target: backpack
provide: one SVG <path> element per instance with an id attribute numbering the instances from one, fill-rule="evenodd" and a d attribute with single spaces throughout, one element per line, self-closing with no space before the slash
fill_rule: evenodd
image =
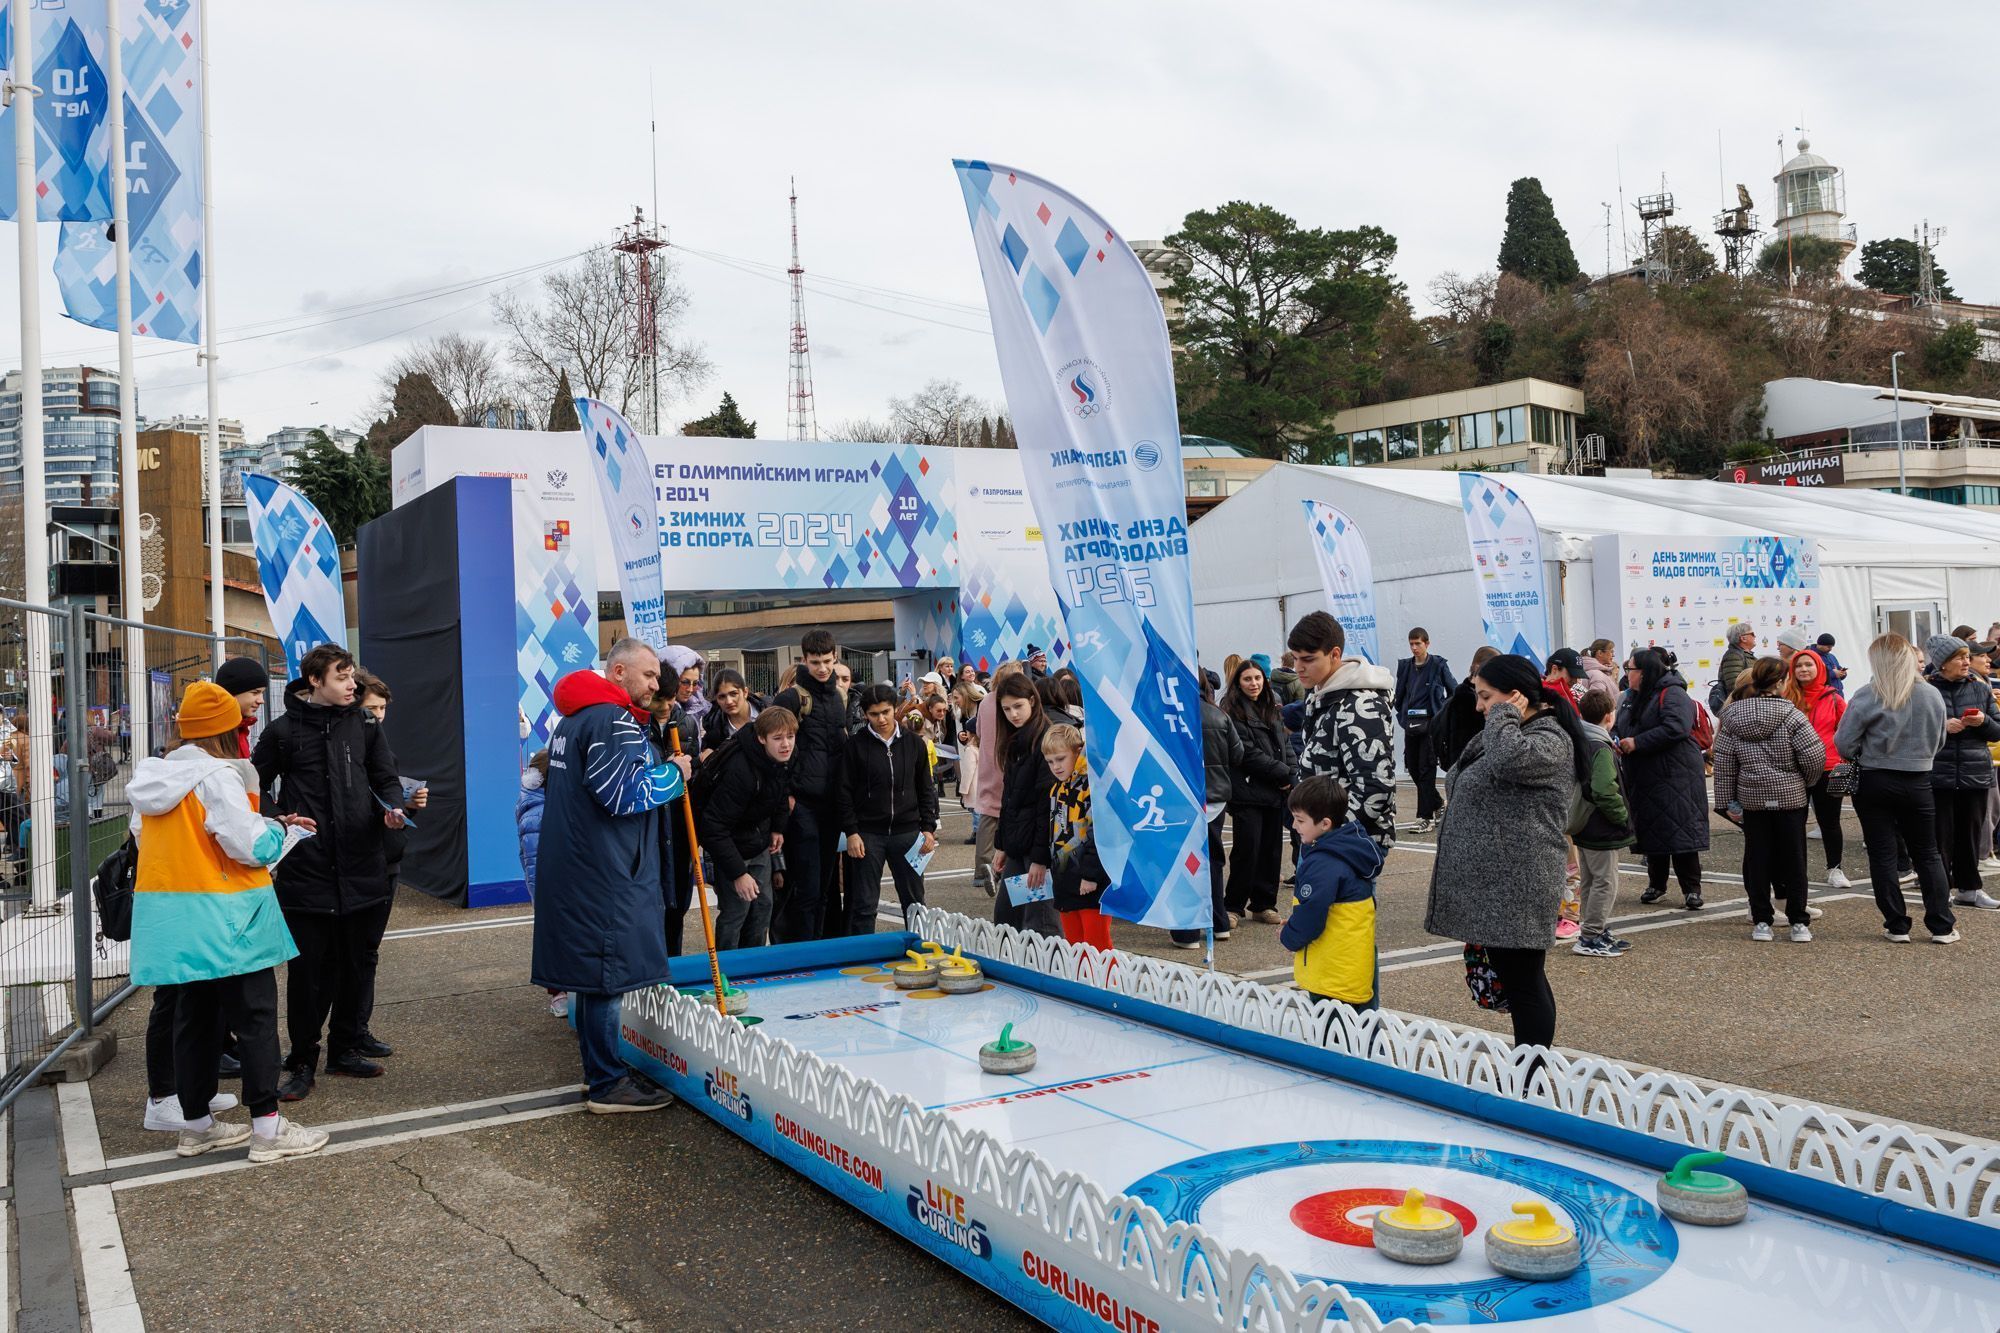
<path id="1" fill-rule="evenodd" d="M 727 758 L 741 743 L 745 735 L 754 735 L 754 726 L 745 725 L 713 749 L 706 760 L 697 767 L 686 783 L 686 796 L 698 814 L 702 810 L 719 779 L 722 767 Z"/>
<path id="2" fill-rule="evenodd" d="M 1690 699 L 1695 713 L 1695 719 L 1689 736 L 1702 752 L 1707 753 L 1712 749 L 1715 735 L 1715 725 L 1710 711 L 1704 707 L 1700 701 Z"/>
<path id="3" fill-rule="evenodd" d="M 136 877 L 137 848 L 136 839 L 129 834 L 123 844 L 99 864 L 93 884 L 93 891 L 99 918 L 99 937 L 113 941 L 129 941 L 131 937 L 134 889 Z"/>
<path id="4" fill-rule="evenodd" d="M 1718 714 L 1723 710 L 1727 697 L 1723 684 L 1719 678 L 1713 682 L 1707 698 L 1707 706 L 1709 713 Z"/>

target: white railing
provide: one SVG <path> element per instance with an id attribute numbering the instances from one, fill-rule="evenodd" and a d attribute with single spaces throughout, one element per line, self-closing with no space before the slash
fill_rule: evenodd
<path id="1" fill-rule="evenodd" d="M 1426 1017 L 1383 1011 L 1368 1012 L 1173 962 L 1120 952 L 1106 953 L 919 905 L 910 911 L 910 928 L 926 939 L 1112 993 L 1163 1005 L 1205 1019 L 1563 1112 L 1693 1150 L 1713 1151 L 1851 1190 L 1868 1197 L 2000 1228 L 2000 1194 L 1991 1176 L 2000 1169 L 2000 1143 L 1970 1137 L 1949 1142 L 1899 1124 L 1855 1121 L 1821 1107 L 1655 1070 L 1630 1068 L 1609 1058 L 1557 1049 L 1518 1048 L 1495 1034 Z"/>

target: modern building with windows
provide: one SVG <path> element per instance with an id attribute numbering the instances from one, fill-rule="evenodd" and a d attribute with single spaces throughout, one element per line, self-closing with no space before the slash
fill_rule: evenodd
<path id="1" fill-rule="evenodd" d="M 1558 470 L 1574 451 L 1586 402 L 1580 390 L 1527 377 L 1491 385 L 1343 410 L 1334 419 L 1333 455 L 1323 461 L 1344 467 L 1381 465 L 1436 470 L 1452 469 L 1543 473 Z"/>
<path id="2" fill-rule="evenodd" d="M 78 505 L 112 500 L 117 488 L 119 443 L 119 381 L 116 373 L 83 366 L 43 368 L 42 375 L 43 401 L 43 435 L 47 500 L 52 505 Z M 22 372 L 17 369 L 0 378 L 0 487 L 17 491 L 20 485 Z"/>
<path id="3" fill-rule="evenodd" d="M 199 434 L 205 439 L 208 426 L 207 418 L 187 415 L 179 415 L 165 420 L 148 421 L 141 417 L 139 430 L 167 430 Z M 217 418 L 217 437 L 220 448 L 226 456 L 228 451 L 245 445 L 246 437 L 241 420 L 229 418 Z"/>
<path id="4" fill-rule="evenodd" d="M 2000 510 L 2000 399 L 1801 378 L 1789 378 L 1765 383 L 1764 400 L 1766 434 L 1781 455 L 1791 458 L 1838 456 L 1838 468 L 1819 473 L 1831 484 L 1847 488 L 1895 491 L 1902 485 L 1910 496 L 1948 504 Z M 1897 448 L 1899 420 L 1903 447 Z"/>

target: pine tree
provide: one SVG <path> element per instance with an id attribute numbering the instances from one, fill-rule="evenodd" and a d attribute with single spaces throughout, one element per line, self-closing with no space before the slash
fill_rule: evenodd
<path id="1" fill-rule="evenodd" d="M 359 527 L 390 509 L 389 469 L 366 448 L 356 448 L 351 454 L 341 450 L 322 431 L 314 431 L 312 441 L 292 455 L 284 470 L 284 480 L 299 490 L 319 509 L 338 543 L 353 542 Z"/>
<path id="2" fill-rule="evenodd" d="M 682 436 L 755 438 L 756 423 L 745 419 L 732 395 L 725 391 L 715 412 L 684 424 L 681 431 Z"/>
<path id="3" fill-rule="evenodd" d="M 427 425 L 458 425 L 458 419 L 449 402 L 429 376 L 420 372 L 411 372 L 399 377 L 392 394 L 390 417 L 376 421 L 365 434 L 366 449 L 384 463 L 389 461 L 393 448 Z"/>
<path id="4" fill-rule="evenodd" d="M 987 449 L 995 448 L 995 439 L 993 425 L 990 419 L 982 417 L 980 421 L 977 443 L 977 447 Z"/>
<path id="5" fill-rule="evenodd" d="M 551 432 L 568 432 L 581 430 L 580 420 L 575 408 L 574 396 L 567 373 L 566 368 L 560 372 L 548 413 L 546 429 Z"/>
<path id="6" fill-rule="evenodd" d="M 1497 269 L 1551 289 L 1573 282 L 1580 276 L 1580 269 L 1566 233 L 1556 215 L 1553 205 L 1537 178 L 1526 177 L 1514 180 L 1508 195 L 1505 230 L 1497 261 Z"/>

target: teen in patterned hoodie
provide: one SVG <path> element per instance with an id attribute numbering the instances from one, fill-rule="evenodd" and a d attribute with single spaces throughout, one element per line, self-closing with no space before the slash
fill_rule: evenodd
<path id="1" fill-rule="evenodd" d="M 1306 702 L 1301 772 L 1336 778 L 1347 791 L 1350 818 L 1385 852 L 1395 841 L 1395 760 L 1393 744 L 1393 676 L 1388 670 L 1360 659 L 1344 657 L 1345 635 L 1341 624 L 1326 612 L 1314 612 L 1299 620 L 1287 638 L 1300 679 L 1311 691 Z"/>

